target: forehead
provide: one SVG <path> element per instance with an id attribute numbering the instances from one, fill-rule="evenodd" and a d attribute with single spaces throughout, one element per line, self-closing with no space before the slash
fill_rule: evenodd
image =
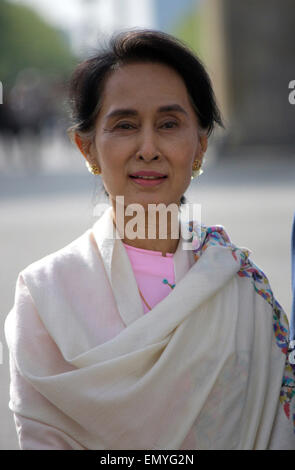
<path id="1" fill-rule="evenodd" d="M 124 65 L 112 72 L 105 84 L 103 95 L 101 113 L 108 112 L 113 108 L 125 106 L 131 106 L 136 107 L 145 105 L 148 106 L 157 105 L 157 107 L 171 102 L 176 103 L 182 106 L 191 107 L 185 83 L 180 75 L 172 68 L 164 64 L 156 63 L 135 63 Z"/>

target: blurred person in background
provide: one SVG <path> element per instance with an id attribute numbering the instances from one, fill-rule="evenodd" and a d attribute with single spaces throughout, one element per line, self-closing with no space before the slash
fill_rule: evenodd
<path id="1" fill-rule="evenodd" d="M 5 167 L 9 169 L 14 168 L 18 168 L 30 172 L 39 172 L 42 168 L 42 147 L 44 144 L 44 136 L 53 138 L 61 125 L 62 119 L 62 114 L 61 103 L 64 98 L 62 85 L 58 79 L 53 79 L 47 80 L 37 69 L 31 68 L 27 68 L 18 74 L 14 84 L 7 94 L 5 104 L 0 106 L 0 132 L 2 144 Z M 19 149 L 17 153 L 11 150 L 14 145 Z"/>
<path id="2" fill-rule="evenodd" d="M 188 250 L 181 229 L 181 219 L 186 203 L 184 195 L 192 178 L 200 175 L 209 137 L 216 125 L 223 126 L 210 79 L 203 64 L 186 46 L 168 34 L 150 30 L 137 30 L 116 34 L 106 48 L 78 65 L 71 78 L 70 95 L 74 121 L 70 133 L 92 173 L 101 176 L 110 205 L 92 227 L 65 247 L 29 265 L 18 274 L 14 304 L 6 319 L 5 334 L 10 353 L 11 386 L 9 407 L 14 414 L 20 449 L 294 449 L 294 369 L 288 357 L 289 329 L 286 314 L 274 296 L 267 277 L 250 258 L 250 249 L 235 246 L 223 226 L 205 226 L 195 219 L 184 221 L 190 235 Z M 166 238 L 161 237 L 162 226 L 158 218 L 153 224 L 150 218 L 150 204 L 176 207 L 178 235 L 173 237 L 172 216 L 168 222 Z M 142 209 L 136 223 L 144 229 L 141 238 L 130 234 L 134 202 Z M 117 205 L 118 196 L 123 197 L 123 208 Z M 155 229 L 156 237 L 150 237 L 148 229 Z"/>
<path id="3" fill-rule="evenodd" d="M 77 60 L 66 31 L 48 21 L 46 17 L 37 11 L 34 6 L 23 4 L 28 2 L 14 2 L 3 0 L 0 3 L 0 40 L 1 48 L 0 71 L 0 79 L 3 85 L 3 103 L 0 107 L 0 171 L 24 174 L 39 173 L 47 170 L 48 161 L 44 162 L 48 148 L 53 149 L 53 140 L 67 143 L 64 121 L 67 117 L 64 105 L 66 87 L 65 80 Z"/>

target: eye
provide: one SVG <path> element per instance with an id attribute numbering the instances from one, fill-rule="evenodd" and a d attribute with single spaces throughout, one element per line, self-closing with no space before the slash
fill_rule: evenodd
<path id="1" fill-rule="evenodd" d="M 134 127 L 134 125 L 129 123 L 120 123 L 115 126 L 115 129 L 121 129 L 126 130 L 133 129 Z"/>
<path id="2" fill-rule="evenodd" d="M 160 127 L 163 127 L 167 129 L 171 129 L 178 126 L 178 123 L 175 121 L 167 121 Z"/>

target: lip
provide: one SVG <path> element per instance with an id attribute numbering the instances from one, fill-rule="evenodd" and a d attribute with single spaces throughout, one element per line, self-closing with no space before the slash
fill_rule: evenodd
<path id="1" fill-rule="evenodd" d="M 148 186 L 154 186 L 162 184 L 166 181 L 167 181 L 167 178 L 159 178 L 151 180 L 146 180 L 139 178 L 131 178 L 131 182 L 132 181 L 136 184 L 147 187 Z"/>
<path id="2" fill-rule="evenodd" d="M 165 174 L 153 171 L 148 171 L 143 170 L 136 172 L 129 175 L 129 176 L 134 183 L 138 185 L 145 186 L 143 187 L 155 186 L 159 185 L 163 183 L 167 180 L 167 175 Z M 159 177 L 155 179 L 146 180 L 141 178 L 135 178 L 138 176 L 150 176 Z"/>
<path id="3" fill-rule="evenodd" d="M 158 176 L 159 178 L 164 176 L 168 176 L 165 174 L 153 171 L 149 171 L 141 170 L 142 171 L 135 172 L 129 175 L 129 176 L 133 177 L 138 176 L 153 176 L 157 177 Z"/>

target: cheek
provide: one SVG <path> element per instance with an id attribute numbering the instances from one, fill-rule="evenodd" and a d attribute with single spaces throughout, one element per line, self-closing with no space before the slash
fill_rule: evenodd
<path id="1" fill-rule="evenodd" d="M 195 136 L 193 136 L 191 132 L 187 132 L 181 137 L 184 137 L 180 140 L 173 142 L 174 145 L 171 146 L 171 150 L 175 161 L 178 166 L 183 166 L 184 173 L 192 164 L 197 152 L 198 146 L 198 142 Z"/>
<path id="2" fill-rule="evenodd" d="M 195 151 L 190 146 L 186 146 L 184 147 L 186 148 L 182 147 L 181 151 L 177 152 L 174 153 L 174 167 L 177 168 L 177 172 L 182 174 L 181 175 L 189 173 L 191 169 L 195 155 Z"/>
<path id="3" fill-rule="evenodd" d="M 102 171 L 102 178 L 104 185 L 106 189 L 109 194 L 114 196 L 118 194 L 123 194 L 125 190 L 126 184 L 126 152 L 122 151 L 122 145 L 118 145 L 115 139 L 105 139 L 103 142 L 101 139 L 99 147 L 97 145 L 98 157 L 100 163 Z"/>
<path id="4" fill-rule="evenodd" d="M 124 150 L 122 149 L 122 145 L 120 145 L 113 139 L 105 139 L 100 142 L 100 145 L 97 146 L 98 158 L 101 164 L 102 169 L 105 173 L 114 172 L 114 176 L 118 178 L 120 174 L 114 170 L 121 168 L 124 164 L 125 159 L 124 156 Z"/>

